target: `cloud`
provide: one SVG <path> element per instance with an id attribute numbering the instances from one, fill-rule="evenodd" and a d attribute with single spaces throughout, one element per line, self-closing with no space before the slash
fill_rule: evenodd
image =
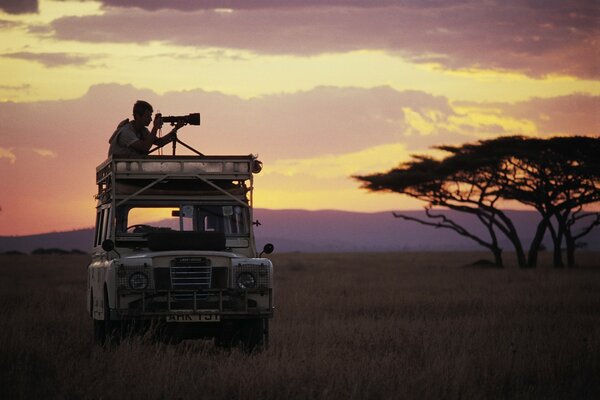
<path id="1" fill-rule="evenodd" d="M 0 9 L 10 14 L 38 13 L 38 0 L 0 0 Z"/>
<path id="2" fill-rule="evenodd" d="M 0 159 L 5 158 L 12 164 L 14 164 L 16 160 L 16 156 L 13 152 L 11 148 L 4 148 L 0 147 Z"/>
<path id="3" fill-rule="evenodd" d="M 471 115 L 481 111 L 487 115 L 509 116 L 515 120 L 525 123 L 541 135 L 600 135 L 600 118 L 598 114 L 600 107 L 600 96 L 595 96 L 584 94 L 574 94 L 547 99 L 535 98 L 514 104 L 506 103 L 457 103 L 456 108 Z M 519 132 L 518 126 L 513 126 L 514 132 Z"/>
<path id="4" fill-rule="evenodd" d="M 184 128 L 180 132 L 180 139 L 207 154 L 242 153 L 258 153 L 263 160 L 302 159 L 354 153 L 382 145 L 402 144 L 410 151 L 419 151 L 441 143 L 452 144 L 510 134 L 546 135 L 555 134 L 600 134 L 600 126 L 595 116 L 600 96 L 576 95 L 550 99 L 537 99 L 516 103 L 453 103 L 447 98 L 416 91 L 399 91 L 386 87 L 366 89 L 356 88 L 319 87 L 309 91 L 286 94 L 278 94 L 249 99 L 199 90 L 167 93 L 163 95 L 122 85 L 108 84 L 95 86 L 81 99 L 26 103 L 0 103 L 0 119 L 3 123 L 3 144 L 7 146 L 57 150 L 82 157 L 99 161 L 106 155 L 108 138 L 119 121 L 130 116 L 132 104 L 138 99 L 145 99 L 164 114 L 177 115 L 198 112 L 202 113 L 202 126 Z"/>
<path id="5" fill-rule="evenodd" d="M 165 113 L 176 115 L 202 112 L 202 125 L 183 128 L 178 135 L 181 140 L 206 154 L 258 154 L 265 167 L 257 177 L 256 205 L 263 207 L 331 208 L 370 211 L 397 208 L 396 198 L 363 193 L 348 176 L 385 170 L 406 159 L 408 154 L 425 152 L 433 145 L 456 144 L 526 131 L 537 136 L 583 131 L 590 135 L 600 135 L 600 127 L 590 111 L 598 109 L 599 96 L 574 95 L 547 99 L 535 99 L 518 103 L 452 103 L 447 98 L 416 91 L 397 91 L 385 86 L 371 89 L 323 87 L 304 92 L 273 95 L 249 99 L 198 90 L 159 94 L 125 85 L 105 84 L 92 87 L 86 95 L 77 99 L 26 103 L 0 102 L 0 119 L 2 126 L 0 157 L 0 181 L 5 209 L 27 210 L 28 222 L 14 217 L 15 225 L 6 234 L 40 232 L 40 221 L 48 221 L 48 229 L 69 229 L 93 224 L 95 169 L 106 157 L 109 137 L 119 121 L 130 116 L 133 102 L 143 98 Z M 52 156 L 47 149 L 60 154 L 60 162 L 46 162 L 40 174 L 40 155 Z M 48 220 L 48 207 L 69 210 L 69 219 L 58 213 Z M 58 184 L 48 186 L 48 175 Z M 182 147 L 178 147 L 178 154 L 186 154 Z M 36 154 L 30 149 L 45 150 Z"/>
<path id="6" fill-rule="evenodd" d="M 0 85 L 0 90 L 9 91 L 25 92 L 30 90 L 32 85 L 28 84 L 21 84 L 19 85 Z"/>
<path id="7" fill-rule="evenodd" d="M 202 1 L 192 0 L 172 0 L 168 2 L 161 0 L 102 0 L 102 3 L 108 6 L 119 7 L 135 7 L 152 11 L 170 9 L 183 11 L 206 10 L 233 10 L 266 9 L 286 8 L 291 9 L 313 7 L 343 7 L 366 8 L 384 7 L 388 6 L 397 5 L 409 6 L 414 5 L 434 7 L 444 3 L 443 0 L 371 0 L 367 1 L 363 0 L 289 0 L 285 1 L 277 0 L 206 0 Z"/>
<path id="8" fill-rule="evenodd" d="M 15 27 L 22 26 L 22 23 L 14 21 L 0 19 L 0 29 L 4 30 L 5 29 L 13 28 Z"/>
<path id="9" fill-rule="evenodd" d="M 26 60 L 38 62 L 47 67 L 56 67 L 68 65 L 85 65 L 90 59 L 87 57 L 65 53 L 43 53 L 21 52 L 16 52 L 14 53 L 5 53 L 0 55 L 2 57 Z"/>
<path id="10" fill-rule="evenodd" d="M 32 147 L 32 151 L 40 156 L 44 157 L 55 158 L 57 157 L 57 153 L 55 151 L 47 149 L 33 148 Z"/>
<path id="11" fill-rule="evenodd" d="M 163 41 L 186 46 L 245 49 L 259 53 L 308 56 L 318 54 L 372 49 L 385 50 L 418 63 L 434 63 L 443 68 L 457 70 L 482 69 L 514 71 L 536 77 L 554 74 L 591 78 L 600 77 L 595 56 L 599 52 L 598 4 L 592 0 L 573 2 L 557 1 L 539 2 L 514 0 L 494 3 L 473 1 L 440 1 L 430 2 L 402 2 L 382 1 L 366 6 L 357 1 L 330 1 L 321 6 L 315 1 L 294 1 L 291 6 L 277 6 L 275 1 L 237 2 L 230 2 L 233 11 L 225 13 L 210 10 L 217 2 L 186 2 L 162 3 L 182 11 L 167 9 L 158 12 L 110 6 L 104 15 L 60 18 L 53 23 L 56 36 L 60 39 L 100 42 L 137 42 Z M 106 4 L 136 6 L 156 11 L 159 2 L 115 2 Z"/>

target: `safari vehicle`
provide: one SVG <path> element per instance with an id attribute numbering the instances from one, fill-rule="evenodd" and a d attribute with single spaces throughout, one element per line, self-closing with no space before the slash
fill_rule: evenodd
<path id="1" fill-rule="evenodd" d="M 109 158 L 96 168 L 97 193 L 96 225 L 92 260 L 88 268 L 87 293 L 87 310 L 92 318 L 95 341 L 102 343 L 135 326 L 152 326 L 155 331 L 174 341 L 186 339 L 213 338 L 218 346 L 242 346 L 248 349 L 264 348 L 268 345 L 269 320 L 273 315 L 273 267 L 270 259 L 260 257 L 273 251 L 273 245 L 267 244 L 261 253 L 257 254 L 253 232 L 252 196 L 253 192 L 253 174 L 260 172 L 262 165 L 254 156 L 146 156 L 138 158 Z"/>

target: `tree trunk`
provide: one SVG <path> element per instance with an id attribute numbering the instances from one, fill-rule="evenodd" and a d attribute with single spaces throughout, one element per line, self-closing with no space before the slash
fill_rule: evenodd
<path id="1" fill-rule="evenodd" d="M 553 261 L 553 267 L 556 268 L 564 268 L 564 265 L 562 257 L 562 252 L 560 247 L 562 243 L 558 242 L 554 244 Z"/>
<path id="2" fill-rule="evenodd" d="M 495 266 L 499 268 L 503 268 L 504 267 L 503 263 L 502 254 L 502 249 L 497 247 L 495 248 L 493 248 L 489 249 L 493 252 Z"/>
<path id="3" fill-rule="evenodd" d="M 526 268 L 528 267 L 526 258 L 524 250 L 518 236 L 512 237 L 512 235 L 508 237 L 513 244 L 515 251 L 519 268 Z"/>
<path id="4" fill-rule="evenodd" d="M 525 253 L 520 243 L 518 243 L 518 248 L 514 249 L 516 250 L 517 259 L 519 267 L 520 268 L 526 268 L 528 267 L 526 258 Z"/>
<path id="5" fill-rule="evenodd" d="M 564 264 L 562 258 L 562 253 L 561 248 L 562 242 L 562 238 L 563 234 L 559 226 L 559 232 L 557 233 L 552 224 L 548 224 L 549 229 L 553 240 L 553 268 L 563 268 Z"/>
<path id="6" fill-rule="evenodd" d="M 548 222 L 548 218 L 545 218 L 538 224 L 535 235 L 531 243 L 528 254 L 528 268 L 535 268 L 537 265 L 539 249 L 544 237 L 547 228 Z"/>
<path id="7" fill-rule="evenodd" d="M 514 226 L 513 222 L 503 213 L 497 210 L 497 214 L 502 221 L 504 222 L 504 226 L 500 226 L 503 224 L 497 224 L 498 228 L 501 230 L 514 246 L 515 251 L 519 268 L 527 268 L 527 260 L 517 231 Z"/>
<path id="8" fill-rule="evenodd" d="M 570 268 L 575 268 L 575 255 L 576 245 L 575 241 L 571 235 L 569 234 L 571 233 L 566 232 L 565 237 L 566 246 L 567 260 L 567 267 Z"/>

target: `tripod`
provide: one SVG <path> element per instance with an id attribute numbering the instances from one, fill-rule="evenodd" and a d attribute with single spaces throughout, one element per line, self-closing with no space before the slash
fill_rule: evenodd
<path id="1" fill-rule="evenodd" d="M 175 156 L 176 154 L 176 149 L 177 143 L 181 144 L 184 147 L 200 156 L 205 156 L 202 153 L 185 143 L 179 139 L 177 135 L 177 131 L 175 131 L 173 135 L 173 139 L 171 140 L 172 146 L 172 155 Z M 160 146 L 157 146 L 150 150 L 148 154 L 150 154 L 167 145 L 170 142 L 168 142 Z"/>

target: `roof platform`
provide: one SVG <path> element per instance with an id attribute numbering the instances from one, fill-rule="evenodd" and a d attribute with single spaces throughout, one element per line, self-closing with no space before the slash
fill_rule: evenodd
<path id="1" fill-rule="evenodd" d="M 252 178 L 253 172 L 258 172 L 257 167 L 258 162 L 253 155 L 242 156 L 237 155 L 217 156 L 150 156 L 134 158 L 109 158 L 97 167 L 96 172 L 97 184 L 101 184 L 111 177 L 117 180 L 126 179 L 157 179 L 166 177 L 175 178 L 191 178 L 200 176 L 210 180 L 247 180 Z"/>
<path id="2" fill-rule="evenodd" d="M 145 156 L 133 158 L 122 158 L 110 157 L 97 167 L 96 176 L 98 191 L 97 198 L 102 202 L 117 201 L 117 206 L 135 198 L 140 199 L 166 199 L 196 196 L 221 195 L 245 205 L 251 202 L 253 183 L 253 173 L 261 172 L 261 164 L 254 155 L 190 156 Z M 250 199 L 246 197 L 249 191 Z"/>

